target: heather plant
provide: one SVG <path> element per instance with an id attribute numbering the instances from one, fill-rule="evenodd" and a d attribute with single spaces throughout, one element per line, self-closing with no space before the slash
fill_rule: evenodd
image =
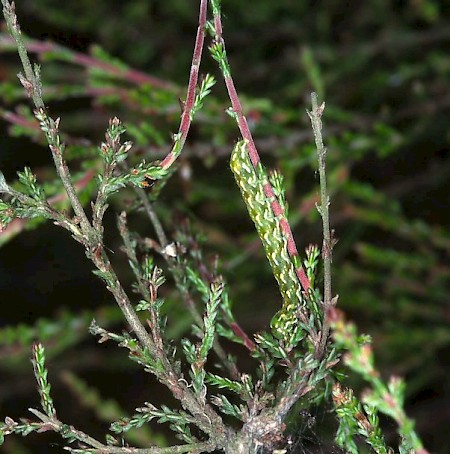
<path id="1" fill-rule="evenodd" d="M 398 377 L 391 378 L 386 385 L 375 367 L 369 337 L 360 335 L 335 307 L 338 300 L 332 289 L 332 255 L 336 239 L 330 227 L 325 148 L 322 137 L 322 118 L 325 106 L 313 92 L 309 113 L 317 155 L 321 202 L 316 205 L 322 219 L 323 245 L 307 247 L 303 259 L 297 248 L 289 222 L 283 178 L 279 172 L 267 172 L 262 163 L 232 77 L 222 32 L 220 4 L 218 0 L 210 1 L 211 19 L 207 19 L 207 1 L 202 0 L 187 93 L 182 105 L 180 124 L 168 154 L 159 160 L 147 161 L 131 155 L 133 143 L 123 139 L 127 127 L 116 117 L 110 120 L 103 143 L 95 150 L 98 156 L 94 158 L 91 149 L 86 149 L 87 161 L 96 163 L 86 179 L 96 181 L 95 194 L 88 211 L 86 201 L 80 198 L 66 158 L 70 152 L 60 128 L 61 121 L 50 116 L 43 99 L 40 68 L 30 62 L 15 12 L 14 3 L 2 0 L 4 14 L 23 66 L 19 79 L 33 105 L 33 113 L 48 145 L 70 209 L 59 208 L 46 191 L 29 168 L 18 173 L 18 182 L 10 185 L 0 173 L 0 227 L 5 230 L 19 219 L 44 218 L 65 229 L 83 248 L 97 275 L 114 298 L 128 326 L 123 332 L 110 331 L 93 320 L 89 330 L 101 343 L 110 341 L 127 350 L 129 358 L 167 388 L 179 405 L 175 408 L 145 402 L 133 416 L 119 418 L 110 425 L 110 433 L 103 442 L 60 420 L 52 398 L 43 344 L 34 344 L 32 361 L 40 395 L 41 409 L 29 409 L 35 420 L 6 418 L 0 426 L 1 441 L 11 433 L 26 435 L 32 432 L 55 431 L 65 440 L 67 451 L 83 453 L 162 453 L 223 451 L 229 453 L 284 452 L 302 447 L 303 439 L 295 440 L 289 418 L 299 404 L 304 409 L 332 400 L 339 425 L 335 441 L 345 452 L 360 453 L 364 442 L 375 452 L 426 453 L 404 410 L 404 384 Z M 227 282 L 217 262 L 211 265 L 205 261 L 192 232 L 180 227 L 173 239 L 169 239 L 155 209 L 159 195 L 174 172 L 177 161 L 183 150 L 192 122 L 201 111 L 216 81 L 208 74 L 199 81 L 199 71 L 206 33 L 211 36 L 210 53 L 222 73 L 231 104 L 227 112 L 236 122 L 241 136 L 231 153 L 230 166 L 263 246 L 283 301 L 267 328 L 250 337 L 235 318 Z M 133 291 L 138 295 L 137 301 L 130 298 L 111 262 L 109 249 L 104 244 L 104 218 L 110 198 L 126 188 L 132 188 L 135 201 L 117 216 L 117 225 L 134 279 Z M 165 302 L 160 293 L 169 274 L 194 322 L 191 335 L 175 345 L 165 331 L 170 320 L 161 314 Z M 126 434 L 132 429 L 142 427 L 153 420 L 168 424 L 183 444 L 167 447 L 132 448 Z M 144 209 L 158 239 L 146 241 L 128 227 L 128 216 L 138 209 Z M 379 412 L 391 418 L 398 424 L 399 443 L 395 450 L 386 443 L 379 420 Z M 241 344 L 255 365 L 251 373 L 241 371 L 238 362 L 226 349 L 227 342 Z M 368 390 L 359 399 L 339 370 L 341 358 L 351 373 L 360 376 L 368 383 Z M 212 357 L 221 363 L 213 368 Z"/>

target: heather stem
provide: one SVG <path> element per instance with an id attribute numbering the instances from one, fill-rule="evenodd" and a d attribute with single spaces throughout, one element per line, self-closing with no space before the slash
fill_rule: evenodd
<path id="1" fill-rule="evenodd" d="M 183 111 L 178 132 L 174 137 L 174 142 L 171 150 L 160 164 L 163 169 L 168 169 L 175 161 L 180 154 L 184 146 L 190 127 L 192 119 L 192 113 L 195 101 L 196 88 L 197 84 L 205 34 L 205 30 L 207 10 L 207 0 L 201 0 L 199 16 L 199 22 L 191 67 L 186 100 L 184 103 Z"/>
<path id="2" fill-rule="evenodd" d="M 29 96 L 31 97 L 36 108 L 35 113 L 47 138 L 48 142 L 55 164 L 58 174 L 61 179 L 74 211 L 81 225 L 84 235 L 88 237 L 91 232 L 91 227 L 83 208 L 77 197 L 75 189 L 73 185 L 69 170 L 62 155 L 65 147 L 63 143 L 61 143 L 58 129 L 59 123 L 59 118 L 55 121 L 47 114 L 42 96 L 42 87 L 40 77 L 40 70 L 38 65 L 32 66 L 23 39 L 16 15 L 14 2 L 10 2 L 7 0 L 2 0 L 3 11 L 9 30 L 17 45 L 19 55 L 21 60 L 25 75 L 19 74 L 19 79 Z"/>
<path id="3" fill-rule="evenodd" d="M 319 107 L 317 93 L 311 93 L 312 109 L 308 114 L 311 122 L 315 140 L 318 157 L 319 169 L 321 205 L 317 208 L 322 218 L 323 230 L 323 241 L 322 254 L 324 266 L 324 319 L 322 329 L 320 344 L 319 356 L 322 356 L 324 352 L 329 333 L 329 324 L 327 314 L 329 308 L 333 306 L 332 293 L 332 282 L 331 273 L 332 251 L 334 243 L 329 222 L 329 198 L 327 190 L 326 169 L 326 148 L 323 143 L 322 132 L 322 123 L 321 119 L 326 103 L 322 103 Z"/>
<path id="4" fill-rule="evenodd" d="M 143 189 L 136 188 L 137 193 L 152 224 L 157 236 L 162 250 L 164 250 L 169 244 L 165 231 L 152 205 Z M 236 366 L 228 361 L 226 353 L 218 340 L 215 340 L 214 345 L 214 351 L 220 359 L 226 366 L 234 379 L 239 379 L 240 374 Z M 199 326 L 203 326 L 203 320 L 199 311 L 188 292 L 182 291 L 182 295 L 187 307 L 195 321 Z M 178 266 L 176 260 L 166 254 L 162 254 L 169 266 L 174 267 Z M 173 273 L 175 281 L 180 290 L 182 287 L 179 281 L 178 273 Z"/>
<path id="5" fill-rule="evenodd" d="M 246 148 L 250 159 L 255 169 L 260 162 L 260 157 L 255 144 L 246 118 L 243 112 L 242 107 L 231 73 L 229 64 L 226 53 L 225 42 L 222 35 L 222 26 L 219 0 L 210 0 L 214 17 L 214 42 L 210 49 L 212 56 L 218 63 L 222 73 L 232 106 L 231 114 L 235 119 L 243 139 L 247 144 Z M 295 271 L 300 284 L 306 293 L 310 287 L 310 282 L 301 264 L 296 244 L 288 221 L 283 210 L 280 212 L 274 213 L 280 220 L 280 227 L 286 239 L 288 252 L 295 266 Z M 265 189 L 266 195 L 270 198 L 274 191 L 269 182 Z"/>

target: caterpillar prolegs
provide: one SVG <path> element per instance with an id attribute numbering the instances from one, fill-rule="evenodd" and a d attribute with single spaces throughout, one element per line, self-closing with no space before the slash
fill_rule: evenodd
<path id="1" fill-rule="evenodd" d="M 288 241 L 282 231 L 280 219 L 283 215 L 283 210 L 276 216 L 271 205 L 275 197 L 280 207 L 285 204 L 280 191 L 277 195 L 272 192 L 272 199 L 268 197 L 265 189 L 269 183 L 269 176 L 260 161 L 255 167 L 252 163 L 246 149 L 246 142 L 242 140 L 236 144 L 231 155 L 230 166 L 248 210 L 250 216 L 254 223 L 277 282 L 283 299 L 282 307 L 273 318 L 271 322 L 271 328 L 276 336 L 282 338 L 291 338 L 298 323 L 298 311 L 304 303 L 298 275 L 295 264 L 288 251 Z"/>

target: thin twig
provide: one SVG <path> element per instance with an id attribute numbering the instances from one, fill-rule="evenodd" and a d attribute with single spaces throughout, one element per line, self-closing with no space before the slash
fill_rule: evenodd
<path id="1" fill-rule="evenodd" d="M 49 146 L 55 163 L 56 169 L 66 191 L 74 211 L 81 225 L 83 232 L 87 239 L 91 230 L 91 227 L 83 208 L 76 194 L 75 188 L 72 183 L 70 172 L 63 157 L 63 153 L 65 146 L 61 141 L 58 129 L 59 125 L 59 118 L 55 121 L 47 114 L 42 96 L 42 87 L 40 77 L 40 71 L 37 65 L 33 67 L 28 56 L 16 15 L 14 2 L 11 3 L 7 0 L 1 0 L 3 5 L 3 11 L 9 30 L 17 45 L 18 52 L 21 60 L 24 71 L 24 75 L 19 74 L 19 78 L 27 93 L 31 97 L 36 108 L 35 114 L 41 124 L 41 127 L 46 134 Z"/>
<path id="2" fill-rule="evenodd" d="M 191 452 L 199 453 L 202 452 L 210 452 L 215 449 L 215 445 L 210 442 L 202 442 L 185 445 L 178 445 L 161 448 L 156 446 L 147 448 L 113 447 L 105 445 L 92 437 L 81 431 L 65 424 L 55 417 L 50 418 L 39 410 L 29 408 L 30 412 L 32 413 L 42 421 L 42 431 L 51 429 L 65 437 L 75 438 L 79 443 L 91 446 L 93 448 L 84 448 L 82 452 L 88 452 L 94 454 L 179 454 Z M 80 449 L 66 447 L 65 449 L 70 452 L 80 452 Z"/>
<path id="3" fill-rule="evenodd" d="M 101 448 L 105 447 L 102 443 L 96 440 L 92 437 L 79 430 L 75 429 L 74 427 L 65 425 L 55 416 L 50 417 L 46 415 L 40 411 L 33 408 L 29 408 L 29 411 L 42 421 L 42 430 L 46 429 L 48 430 L 49 428 L 63 436 L 68 436 L 68 434 L 79 441 L 87 444 L 96 448 Z"/>
<path id="4" fill-rule="evenodd" d="M 332 253 L 334 242 L 330 228 L 329 217 L 329 198 L 327 189 L 326 170 L 326 148 L 323 143 L 322 132 L 322 122 L 321 118 L 326 104 L 322 103 L 319 107 L 317 94 L 313 92 L 311 95 L 312 109 L 308 114 L 312 124 L 318 157 L 320 184 L 320 192 L 321 204 L 318 208 L 322 219 L 323 229 L 323 238 L 322 255 L 324 266 L 324 280 L 323 321 L 319 351 L 315 353 L 318 354 L 318 359 L 322 357 L 324 353 L 329 334 L 329 324 L 327 312 L 333 306 L 332 291 L 332 278 L 331 273 Z"/>
<path id="5" fill-rule="evenodd" d="M 216 448 L 214 444 L 207 442 L 199 443 L 195 443 L 186 445 L 176 445 L 162 448 L 158 447 L 142 448 L 119 447 L 105 446 L 101 448 L 84 450 L 68 449 L 69 451 L 74 453 L 81 452 L 92 454 L 171 454 L 194 453 L 201 453 L 214 451 Z"/>
<path id="6" fill-rule="evenodd" d="M 136 193 L 141 201 L 148 216 L 155 230 L 160 245 L 161 251 L 165 250 L 169 244 L 164 228 L 149 199 L 145 190 L 139 188 L 135 188 Z M 201 327 L 203 326 L 203 319 L 189 292 L 182 290 L 183 288 L 180 281 L 179 273 L 177 272 L 172 273 L 176 284 L 181 293 L 186 306 L 197 324 Z M 227 368 L 232 378 L 236 380 L 240 379 L 240 373 L 235 364 L 229 362 L 226 353 L 218 340 L 216 338 L 213 348 L 218 357 Z M 170 268 L 177 268 L 178 264 L 176 260 L 168 254 L 162 253 L 163 258 L 165 259 Z"/>
<path id="7" fill-rule="evenodd" d="M 120 67 L 112 63 L 100 60 L 91 55 L 74 51 L 73 49 L 48 41 L 41 41 L 29 38 L 23 40 L 28 51 L 36 54 L 40 56 L 44 59 L 47 54 L 51 54 L 53 58 L 59 58 L 66 62 L 70 62 L 76 65 L 83 66 L 89 69 L 99 69 L 113 76 L 120 78 L 137 85 L 147 84 L 156 88 L 172 91 L 177 91 L 180 89 L 174 84 L 134 69 L 123 68 L 123 62 Z M 0 51 L 12 49 L 13 45 L 13 40 L 7 35 L 0 33 Z"/>
<path id="8" fill-rule="evenodd" d="M 196 39 L 191 66 L 187 95 L 182 114 L 179 129 L 174 139 L 174 143 L 170 151 L 161 163 L 161 169 L 168 169 L 175 161 L 180 154 L 184 146 L 188 134 L 192 119 L 192 110 L 194 106 L 196 90 L 202 54 L 205 35 L 205 31 L 207 12 L 207 0 L 201 0 L 199 16 L 199 23 L 197 31 Z"/>

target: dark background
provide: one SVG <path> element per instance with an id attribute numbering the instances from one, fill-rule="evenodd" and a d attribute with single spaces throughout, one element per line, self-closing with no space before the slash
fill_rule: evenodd
<path id="1" fill-rule="evenodd" d="M 269 167 L 279 166 L 286 177 L 291 216 L 299 248 L 320 240 L 320 222 L 313 205 L 318 192 L 312 138 L 305 112 L 312 89 L 326 100 L 325 125 L 332 204 L 332 223 L 339 241 L 334 258 L 334 286 L 341 307 L 363 332 L 372 334 L 379 368 L 385 378 L 397 373 L 407 380 L 407 411 L 430 452 L 446 453 L 450 415 L 449 363 L 450 319 L 448 297 L 450 237 L 448 233 L 450 73 L 450 15 L 446 2 L 416 0 L 395 2 L 383 0 L 298 2 L 285 0 L 249 2 L 224 1 L 224 35 L 234 77 L 263 158 Z M 94 435 L 106 431 L 113 409 L 101 416 L 80 399 L 80 382 L 98 389 L 103 399 L 114 398 L 128 414 L 145 401 L 169 403 L 171 399 L 113 345 L 97 345 L 86 330 L 93 315 L 108 328 L 122 329 L 113 300 L 94 276 L 81 248 L 65 232 L 47 223 L 20 233 L 0 248 L 0 297 L 3 309 L 0 316 L 0 413 L 16 418 L 26 415 L 28 407 L 39 405 L 29 358 L 33 339 L 42 339 L 47 348 L 49 374 L 60 419 Z M 151 158 L 164 155 L 178 126 L 178 97 L 184 98 L 197 21 L 198 5 L 179 0 L 114 2 L 17 1 L 17 11 L 23 31 L 36 40 L 48 40 L 84 54 L 97 42 L 107 53 L 134 68 L 173 84 L 174 89 L 141 91 L 132 84 L 77 65 L 41 56 L 46 97 L 52 116 L 62 116 L 62 130 L 70 137 L 83 137 L 95 144 L 102 141 L 108 118 L 118 114 L 126 124 L 152 125 L 157 132 L 147 132 L 140 140 L 130 131 L 138 152 Z M 250 334 L 265 327 L 277 307 L 279 298 L 228 168 L 227 157 L 239 133 L 224 111 L 229 104 L 218 70 L 205 48 L 201 73 L 212 72 L 219 80 L 204 112 L 194 124 L 180 166 L 192 176 L 174 175 L 157 204 L 169 235 L 175 233 L 174 216 L 187 216 L 206 237 L 206 255 L 219 254 L 234 297 L 237 317 Z M 3 79 L 0 166 L 8 181 L 14 180 L 16 171 L 29 164 L 42 182 L 54 179 L 50 154 L 40 138 L 6 121 L 6 115 L 23 103 L 15 75 L 18 71 L 17 56 L 2 45 L 0 74 Z M 7 453 L 62 452 L 59 438 L 47 433 L 24 440 L 10 436 L 1 451 Z M 113 209 L 122 210 L 128 196 L 115 197 L 107 217 L 107 243 L 126 285 L 131 282 L 114 223 Z M 171 338 L 187 335 L 191 323 L 169 281 L 165 292 Z M 95 89 L 108 87 L 128 91 L 127 100 L 95 94 Z M 308 449 L 313 452 L 330 452 L 327 434 L 320 434 Z M 142 235 L 154 236 L 144 217 L 138 214 L 131 221 Z M 81 159 L 74 159 L 70 167 L 81 174 L 89 168 Z M 388 435 L 396 430 L 390 421 L 385 426 Z M 327 410 L 321 409 L 317 420 L 324 420 Z M 67 87 L 80 89 L 69 93 Z"/>

